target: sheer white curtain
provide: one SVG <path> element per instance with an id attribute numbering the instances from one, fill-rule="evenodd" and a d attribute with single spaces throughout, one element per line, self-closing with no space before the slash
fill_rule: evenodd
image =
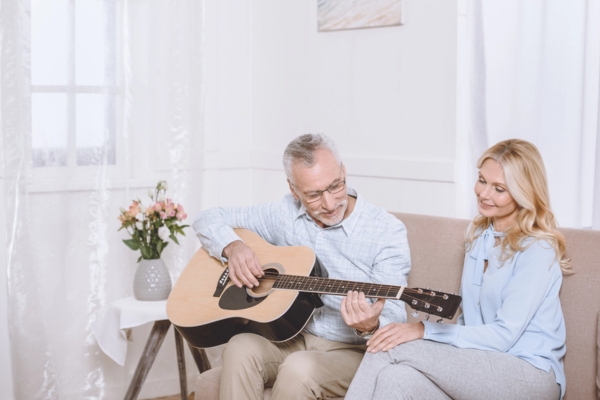
<path id="1" fill-rule="evenodd" d="M 96 313 L 106 303 L 132 294 L 132 282 L 137 256 L 122 243 L 124 232 L 117 232 L 119 207 L 127 207 L 134 197 L 143 199 L 160 178 L 169 181 L 168 196 L 185 206 L 190 217 L 200 210 L 200 165 L 202 145 L 202 3 L 193 0 L 2 0 L 0 11 L 0 96 L 2 184 L 1 192 L 4 212 L 0 217 L 7 244 L 1 263 L 7 283 L 0 291 L 7 300 L 10 353 L 2 366 L 10 365 L 15 399 L 43 399 L 122 398 L 138 359 L 129 358 L 122 369 L 100 351 L 90 330 Z M 162 254 L 174 281 L 197 247 L 197 240 L 189 228 L 179 247 L 172 243 Z M 172 364 L 161 366 L 158 360 L 153 369 L 177 376 L 174 352 Z M 143 347 L 144 336 L 133 339 Z"/>
<path id="2" fill-rule="evenodd" d="M 462 217 L 471 218 L 474 213 L 472 187 L 475 177 L 474 163 L 483 150 L 501 140 L 515 137 L 532 141 L 540 150 L 545 162 L 548 176 L 552 206 L 561 226 L 600 229 L 600 160 L 599 119 L 600 101 L 600 0 L 556 1 L 495 1 L 462 0 L 460 17 L 461 21 L 459 56 L 461 63 L 459 67 L 459 136 L 457 152 L 460 165 L 458 172 L 460 188 L 458 204 L 463 204 Z"/>

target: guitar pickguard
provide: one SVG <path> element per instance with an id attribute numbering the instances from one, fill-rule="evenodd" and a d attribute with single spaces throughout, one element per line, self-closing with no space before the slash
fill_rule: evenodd
<path id="1" fill-rule="evenodd" d="M 219 300 L 219 308 L 227 310 L 240 310 L 250 308 L 262 302 L 268 296 L 262 297 L 252 297 L 248 295 L 245 288 L 240 288 L 234 285 L 232 285 L 224 291 Z"/>

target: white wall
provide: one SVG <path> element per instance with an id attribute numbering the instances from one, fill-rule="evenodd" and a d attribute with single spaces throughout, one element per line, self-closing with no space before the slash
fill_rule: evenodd
<path id="1" fill-rule="evenodd" d="M 317 1 L 292 1 L 262 0 L 206 3 L 206 70 L 205 177 L 203 207 L 218 205 L 249 204 L 276 199 L 288 190 L 280 162 L 283 149 L 292 138 L 307 132 L 324 132 L 335 139 L 347 166 L 350 184 L 369 200 L 389 210 L 437 215 L 455 216 L 454 173 L 456 126 L 457 1 L 405 0 L 403 26 L 329 32 L 317 32 Z"/>

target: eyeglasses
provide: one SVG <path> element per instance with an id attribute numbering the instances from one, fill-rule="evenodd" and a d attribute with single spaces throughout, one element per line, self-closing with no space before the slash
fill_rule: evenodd
<path id="1" fill-rule="evenodd" d="M 318 201 L 322 198 L 324 192 L 328 192 L 331 194 L 335 194 L 341 192 L 346 186 L 346 179 L 332 184 L 327 188 L 321 191 L 314 191 L 304 195 L 301 195 L 306 202 L 307 203 L 312 203 Z"/>

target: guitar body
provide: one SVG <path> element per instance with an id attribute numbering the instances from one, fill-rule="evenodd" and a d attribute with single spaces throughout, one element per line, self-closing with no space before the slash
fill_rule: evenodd
<path id="1" fill-rule="evenodd" d="M 230 338 L 239 333 L 245 332 L 254 333 L 276 342 L 285 341 L 297 335 L 304 327 L 317 307 L 321 305 L 319 295 L 292 290 L 272 290 L 267 286 L 263 288 L 263 283 L 249 292 L 228 282 L 217 297 L 213 295 L 226 267 L 201 248 L 196 253 L 183 271 L 173 288 L 167 302 L 167 314 L 169 319 L 192 346 L 202 348 L 212 347 L 228 342 Z M 273 268 L 280 273 L 307 276 L 321 268 L 313 252 L 309 247 L 299 246 L 280 247 L 269 244 L 255 233 L 245 229 L 236 229 L 236 233 L 247 245 L 253 249 L 264 269 Z"/>

